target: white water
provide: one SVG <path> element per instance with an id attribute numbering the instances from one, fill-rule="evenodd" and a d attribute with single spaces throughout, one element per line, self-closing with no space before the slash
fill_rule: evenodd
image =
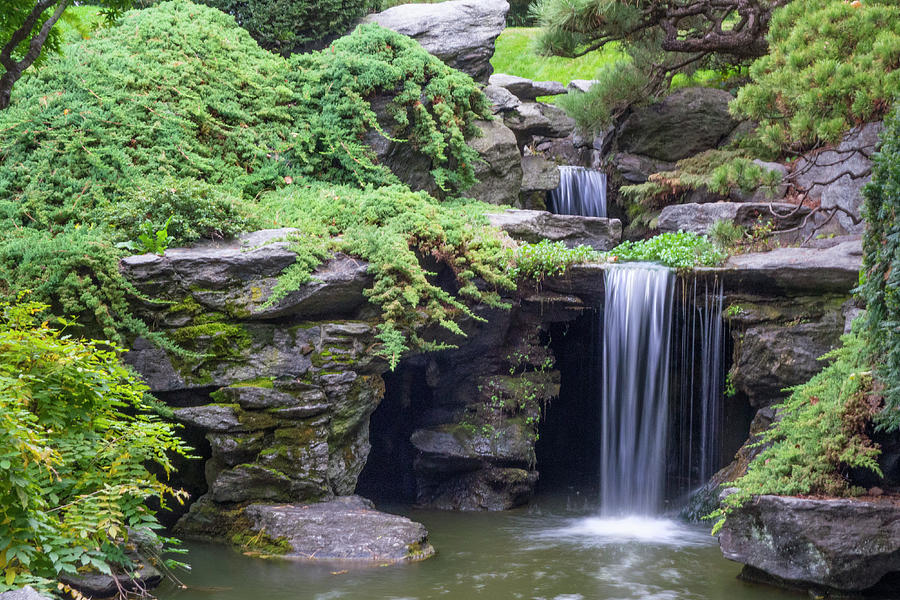
<path id="1" fill-rule="evenodd" d="M 606 271 L 606 282 L 603 335 L 601 439 L 600 508 L 602 517 L 632 515 L 654 516 L 661 511 L 665 488 L 670 348 L 674 271 L 657 265 L 637 263 L 614 266 Z"/>
<path id="2" fill-rule="evenodd" d="M 557 189 L 550 192 L 550 211 L 556 214 L 596 217 L 607 217 L 606 193 L 607 189 L 607 179 L 605 174 L 599 171 L 573 166 L 559 166 L 560 183 Z"/>

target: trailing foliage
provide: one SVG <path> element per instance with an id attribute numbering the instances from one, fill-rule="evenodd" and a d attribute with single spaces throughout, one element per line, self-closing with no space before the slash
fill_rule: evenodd
<path id="1" fill-rule="evenodd" d="M 877 372 L 879 382 L 884 386 L 885 408 L 880 425 L 895 431 L 900 425 L 900 250 L 900 221 L 898 217 L 900 206 L 900 110 L 896 110 L 885 120 L 886 128 L 882 134 L 880 150 L 874 157 L 873 179 L 864 189 L 864 213 L 868 226 L 863 240 L 864 252 L 862 295 L 867 305 L 867 331 L 871 346 L 871 355 L 878 358 L 879 366 Z"/>
<path id="2" fill-rule="evenodd" d="M 539 281 L 545 277 L 563 274 L 570 265 L 600 260 L 600 253 L 585 245 L 580 245 L 570 249 L 561 241 L 554 242 L 544 239 L 537 243 L 531 244 L 523 244 L 513 249 L 507 250 L 509 261 L 509 274 L 515 279 L 527 278 Z"/>
<path id="3" fill-rule="evenodd" d="M 75 574 L 84 566 L 104 572 L 128 570 L 131 565 L 121 546 L 128 540 L 129 529 L 158 529 L 159 523 L 144 502 L 154 496 L 164 508 L 168 497 L 182 502 L 186 494 L 167 485 L 147 468 L 152 465 L 168 476 L 172 467 L 171 454 L 186 455 L 188 449 L 175 434 L 174 426 L 155 418 L 146 397 L 147 387 L 118 360 L 122 349 L 110 342 L 77 340 L 39 320 L 46 306 L 33 303 L 0 303 L 0 521 L 4 524 L 0 541 L 0 591 L 30 583 L 47 589 L 61 573 Z"/>
<path id="4" fill-rule="evenodd" d="M 894 0 L 868 0 L 853 3 L 842 0 L 794 0 L 776 11 L 772 19 L 769 33 L 770 53 L 754 62 L 750 69 L 751 83 L 741 89 L 731 108 L 736 114 L 756 120 L 761 124 L 757 136 L 761 148 L 774 156 L 786 149 L 797 150 L 809 147 L 819 142 L 835 142 L 854 125 L 879 118 L 897 97 L 900 85 L 900 6 Z"/>
<path id="5" fill-rule="evenodd" d="M 698 266 L 715 266 L 721 263 L 727 258 L 727 254 L 716 246 L 704 235 L 681 231 L 676 233 L 664 233 L 645 240 L 635 241 L 625 241 L 604 255 L 608 261 L 642 261 L 655 262 L 678 269 L 686 269 Z"/>
<path id="6" fill-rule="evenodd" d="M 767 447 L 751 462 L 745 475 L 726 485 L 738 490 L 725 498 L 722 507 L 709 516 L 718 519 L 712 533 L 719 531 L 728 514 L 748 501 L 752 496 L 765 494 L 846 496 L 860 494 L 862 490 L 851 485 L 848 478 L 849 469 L 864 468 L 881 475 L 877 460 L 880 450 L 866 435 L 866 428 L 880 407 L 880 397 L 873 392 L 873 381 L 867 348 L 867 339 L 864 334 L 854 333 L 842 337 L 843 346 L 821 358 L 834 361 L 807 383 L 794 388 L 789 398 L 776 407 L 779 417 L 756 444 Z"/>
<path id="7" fill-rule="evenodd" d="M 221 238 L 261 226 L 265 212 L 259 205 L 268 193 L 313 179 L 356 186 L 390 186 L 380 196 L 405 199 L 396 177 L 379 164 L 363 139 L 367 132 L 381 128 L 369 100 L 382 97 L 390 117 L 409 143 L 432 159 L 434 179 L 452 194 L 474 182 L 473 167 L 479 155 L 464 142 L 476 132 L 473 120 L 489 115 L 487 101 L 469 77 L 445 66 L 410 39 L 373 25 L 362 27 L 322 52 L 285 59 L 263 51 L 229 15 L 181 0 L 126 14 L 118 26 L 101 30 L 92 39 L 79 42 L 23 83 L 19 100 L 0 116 L 0 292 L 11 294 L 33 288 L 35 299 L 51 304 L 58 314 L 74 315 L 107 338 L 122 342 L 122 334 L 148 335 L 147 328 L 130 314 L 127 301 L 135 293 L 116 269 L 117 260 L 144 237 L 152 241 L 162 230 L 166 234 L 151 250 L 189 243 L 200 238 Z M 308 271 L 325 257 L 324 247 L 302 258 Z M 299 194 L 294 215 L 303 215 L 308 195 Z M 435 307 L 423 298 L 417 308 L 428 313 Z M 413 277 L 425 277 L 420 266 Z M 409 236 L 414 248 L 420 239 Z"/>
<path id="8" fill-rule="evenodd" d="M 421 326 L 435 323 L 458 335 L 464 334 L 455 321 L 462 316 L 477 318 L 466 303 L 480 302 L 500 307 L 499 288 L 514 288 L 514 283 L 504 270 L 505 254 L 499 232 L 490 226 L 483 215 L 486 205 L 467 201 L 440 202 L 423 192 L 413 192 L 402 186 L 359 189 L 347 186 L 312 184 L 292 186 L 263 198 L 259 205 L 262 214 L 268 215 L 268 226 L 297 226 L 301 233 L 291 239 L 299 260 L 284 273 L 269 302 L 275 301 L 310 278 L 311 270 L 332 251 L 339 250 L 368 261 L 375 278 L 375 285 L 365 292 L 371 302 L 382 308 L 379 338 L 383 344 L 381 351 L 394 366 L 408 346 L 405 334 L 410 331 L 412 345 L 419 347 L 433 347 L 414 331 Z M 422 267 L 423 262 L 442 269 L 452 277 L 458 290 L 455 295 L 441 288 L 436 274 Z"/>

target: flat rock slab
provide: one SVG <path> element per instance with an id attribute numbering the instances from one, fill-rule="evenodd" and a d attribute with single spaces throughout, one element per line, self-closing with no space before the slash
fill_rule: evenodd
<path id="1" fill-rule="evenodd" d="M 308 560 L 335 561 L 351 561 L 367 563 L 392 563 L 424 560 L 435 553 L 427 538 L 427 531 L 424 526 L 405 517 L 379 512 L 370 501 L 358 496 L 343 496 L 330 501 L 311 504 L 252 504 L 243 511 L 255 532 L 263 531 L 271 538 L 286 540 L 292 549 L 283 557 Z"/>
<path id="2" fill-rule="evenodd" d="M 833 499 L 825 500 L 765 495 L 759 497 L 729 516 L 719 538 L 720 546 L 725 557 L 774 577 L 776 582 L 804 586 L 819 586 L 846 591 L 861 591 L 874 587 L 886 574 L 900 572 L 900 506 L 890 501 L 867 501 L 851 499 Z"/>
<path id="3" fill-rule="evenodd" d="M 601 251 L 609 250 L 620 242 L 622 234 L 622 228 L 620 220 L 594 217 L 584 217 L 572 215 L 558 215 L 543 211 L 510 209 L 500 213 L 487 214 L 490 223 L 504 231 L 515 240 L 536 243 L 543 239 L 563 242 L 569 247 L 580 245 L 586 245 Z"/>
<path id="4" fill-rule="evenodd" d="M 711 202 L 709 203 L 690 203 L 670 205 L 663 208 L 658 219 L 658 229 L 663 232 L 685 231 L 704 234 L 718 221 L 730 221 L 741 226 L 748 227 L 757 223 L 759 219 L 766 221 L 774 221 L 775 229 L 780 230 L 791 228 L 800 225 L 803 219 L 810 211 L 809 207 L 780 202 Z M 785 217 L 776 217 L 772 211 Z"/>
<path id="5" fill-rule="evenodd" d="M 566 89 L 562 83 L 554 81 L 535 81 L 522 77 L 501 73 L 495 73 L 489 79 L 489 85 L 505 88 L 515 96 L 521 100 L 534 100 L 541 96 L 546 96 L 561 95 L 566 93 Z"/>
<path id="6" fill-rule="evenodd" d="M 861 240 L 851 240 L 826 249 L 810 248 L 781 248 L 767 252 L 740 254 L 730 257 L 723 268 L 711 269 L 697 269 L 697 272 L 719 272 L 723 277 L 725 288 L 731 291 L 750 290 L 776 292 L 826 292 L 847 293 L 858 285 L 862 259 Z"/>

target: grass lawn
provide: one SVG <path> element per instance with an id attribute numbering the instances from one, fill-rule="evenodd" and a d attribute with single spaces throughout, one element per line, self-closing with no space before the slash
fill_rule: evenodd
<path id="1" fill-rule="evenodd" d="M 574 79 L 593 79 L 599 68 L 624 56 L 616 47 L 612 46 L 579 58 L 547 57 L 536 54 L 532 48 L 532 42 L 538 34 L 539 28 L 506 28 L 497 40 L 495 53 L 491 62 L 495 72 L 519 76 L 539 81 L 548 80 L 559 81 L 565 85 Z"/>

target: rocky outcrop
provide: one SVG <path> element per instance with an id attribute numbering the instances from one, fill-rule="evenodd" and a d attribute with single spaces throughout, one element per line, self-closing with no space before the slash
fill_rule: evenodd
<path id="1" fill-rule="evenodd" d="M 900 571 L 900 507 L 891 501 L 869 501 L 850 499 L 834 499 L 826 500 L 771 496 L 760 496 L 729 516 L 718 540 L 726 558 L 745 564 L 745 578 L 768 580 L 797 587 L 852 592 L 867 590 L 876 586 L 887 576 Z"/>
<path id="2" fill-rule="evenodd" d="M 554 241 L 562 241 L 569 247 L 580 245 L 586 245 L 601 251 L 611 249 L 621 241 L 622 229 L 619 219 L 612 219 L 592 217 L 583 217 L 572 215 L 557 215 L 543 211 L 527 210 L 508 210 L 501 213 L 491 213 L 487 215 L 491 224 L 503 230 L 515 240 L 536 243 L 543 239 Z"/>
<path id="3" fill-rule="evenodd" d="M 542 96 L 552 96 L 566 94 L 566 89 L 561 83 L 553 81 L 535 81 L 522 77 L 500 73 L 491 75 L 489 79 L 489 85 L 506 89 L 516 97 L 521 100 L 532 101 Z"/>
<path id="4" fill-rule="evenodd" d="M 531 143 L 535 137 L 565 138 L 573 134 L 575 127 L 575 121 L 571 118 L 560 108 L 553 105 L 534 102 L 523 102 L 513 109 L 503 113 L 504 124 L 514 132 L 519 147 L 523 148 Z"/>
<path id="5" fill-rule="evenodd" d="M 807 193 L 810 200 L 819 202 L 823 209 L 839 208 L 836 218 L 845 232 L 862 233 L 865 224 L 861 221 L 861 209 L 863 201 L 861 189 L 870 180 L 872 167 L 871 156 L 875 152 L 879 134 L 883 128 L 882 122 L 874 122 L 857 127 L 850 131 L 836 147 L 809 154 L 797 161 L 788 179 L 793 185 Z"/>
<path id="6" fill-rule="evenodd" d="M 478 183 L 465 191 L 464 195 L 492 204 L 503 205 L 513 205 L 517 203 L 523 180 L 523 167 L 515 135 L 498 120 L 477 122 L 482 135 L 469 141 L 469 145 L 478 151 L 484 161 L 475 164 L 475 173 Z"/>
<path id="7" fill-rule="evenodd" d="M 616 136 L 616 151 L 643 156 L 662 161 L 673 162 L 715 147 L 730 134 L 737 124 L 728 111 L 728 103 L 733 97 L 725 91 L 712 88 L 684 88 L 674 92 L 659 102 L 633 111 L 619 126 Z"/>
<path id="8" fill-rule="evenodd" d="M 729 202 L 700 203 L 691 203 L 670 205 L 663 208 L 658 218 L 657 227 L 662 232 L 687 231 L 697 233 L 707 233 L 717 221 L 729 221 L 741 226 L 749 227 L 761 222 L 771 222 L 776 230 L 797 227 L 811 210 L 804 206 L 797 210 L 794 204 L 774 202 L 770 203 L 745 202 L 741 203 Z M 791 215 L 782 219 L 775 215 Z"/>
<path id="9" fill-rule="evenodd" d="M 415 39 L 426 50 L 450 66 L 468 74 L 477 81 L 486 83 L 493 70 L 490 63 L 494 50 L 494 42 L 505 27 L 505 19 L 510 6 L 505 0 L 452 0 L 448 2 L 432 4 L 404 4 L 364 18 L 363 23 L 374 23 Z"/>
<path id="10" fill-rule="evenodd" d="M 560 173 L 557 164 L 538 155 L 527 155 L 522 158 L 523 175 L 519 201 L 519 205 L 525 209 L 545 210 L 547 193 L 557 188 L 560 183 Z"/>
<path id="11" fill-rule="evenodd" d="M 35 590 L 30 586 L 24 586 L 23 588 L 7 591 L 0 594 L 0 600 L 50 600 L 49 597 L 41 594 Z"/>

